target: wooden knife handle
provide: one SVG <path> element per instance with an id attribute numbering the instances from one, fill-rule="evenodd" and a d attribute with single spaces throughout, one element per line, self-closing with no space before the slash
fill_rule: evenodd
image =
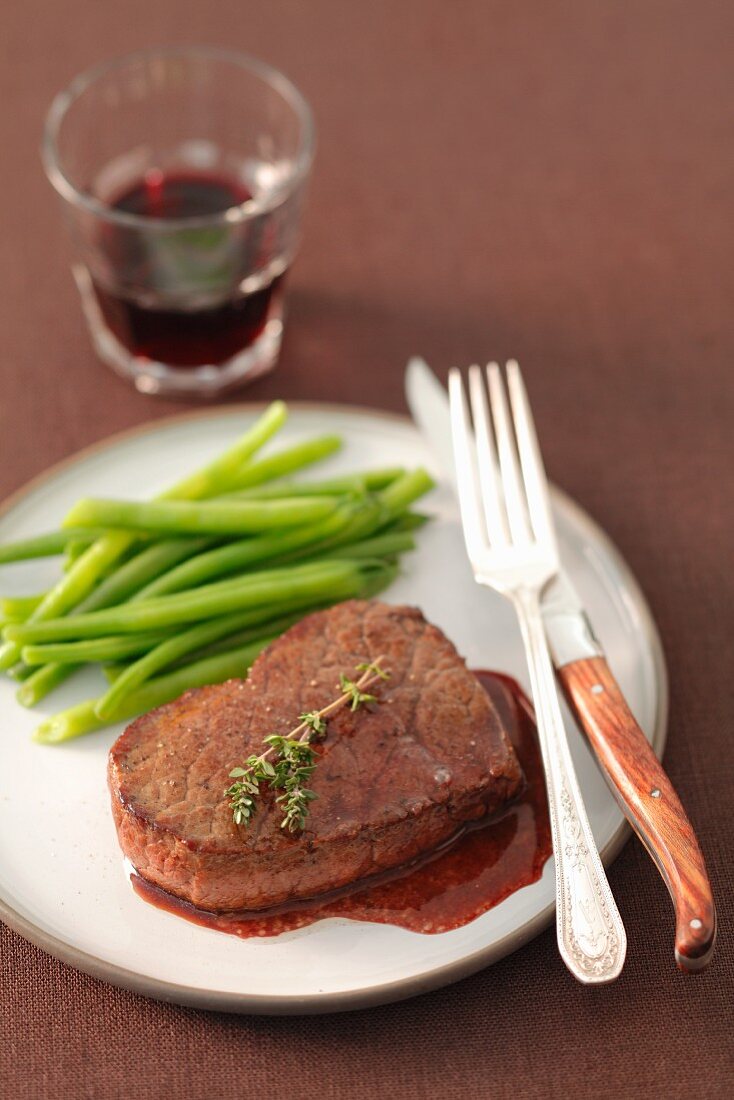
<path id="1" fill-rule="evenodd" d="M 716 933 L 716 912 L 703 857 L 690 822 L 670 781 L 631 712 L 605 658 L 596 657 L 570 662 L 557 671 L 568 702 L 600 761 L 625 814 L 658 866 L 670 893 L 676 912 L 675 956 L 678 966 L 685 971 L 695 971 L 706 966 L 712 955 Z"/>

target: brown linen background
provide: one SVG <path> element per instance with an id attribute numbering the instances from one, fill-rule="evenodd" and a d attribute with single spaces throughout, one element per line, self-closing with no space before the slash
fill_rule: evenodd
<path id="1" fill-rule="evenodd" d="M 279 372 L 243 395 L 348 401 L 401 411 L 403 366 L 409 353 L 421 352 L 443 372 L 451 363 L 516 355 L 525 368 L 551 475 L 607 527 L 639 577 L 660 626 L 670 666 L 672 703 L 667 766 L 702 836 L 720 908 L 720 948 L 708 973 L 686 978 L 673 969 L 671 909 L 664 887 L 638 842 L 629 842 L 610 874 L 631 941 L 626 971 L 610 989 L 584 990 L 564 971 L 550 930 L 517 954 L 456 986 L 405 1003 L 341 1016 L 298 1019 L 234 1018 L 159 1004 L 109 987 L 59 964 L 4 928 L 1 941 L 0 1096 L 10 1098 L 327 1098 L 724 1097 L 734 1095 L 732 907 L 733 865 L 731 720 L 732 530 L 734 156 L 732 125 L 734 11 L 730 3 L 460 2 L 177 0 L 25 0 L 5 8 L 0 76 L 2 137 L 0 492 L 7 494 L 51 463 L 108 434 L 182 408 L 135 394 L 94 360 L 84 331 L 57 209 L 36 153 L 47 102 L 76 72 L 108 55 L 150 44 L 199 41 L 246 49 L 286 69 L 316 108 L 320 144 L 303 249 L 291 280 L 290 323 Z"/>

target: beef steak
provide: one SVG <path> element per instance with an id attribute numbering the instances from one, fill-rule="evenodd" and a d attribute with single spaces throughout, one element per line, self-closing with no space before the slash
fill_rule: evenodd
<path id="1" fill-rule="evenodd" d="M 523 782 L 520 767 L 492 703 L 446 637 L 414 608 L 352 600 L 306 618 L 268 647 L 255 663 L 248 678 L 194 690 L 134 721 L 111 748 L 108 773 L 114 817 L 122 850 L 145 879 L 206 910 L 261 909 L 292 900 L 311 897 L 412 860 L 447 840 L 467 821 L 494 812 L 517 793 Z M 380 703 L 353 713 L 345 708 L 333 717 L 310 785 L 316 793 L 304 832 L 291 834 L 279 827 L 282 813 L 268 790 L 250 827 L 235 826 L 225 793 L 230 769 L 261 750 L 262 739 L 271 732 L 288 733 L 302 712 L 321 708 L 336 698 L 340 672 L 354 678 L 356 664 L 382 655 L 391 678 L 372 689 Z"/>

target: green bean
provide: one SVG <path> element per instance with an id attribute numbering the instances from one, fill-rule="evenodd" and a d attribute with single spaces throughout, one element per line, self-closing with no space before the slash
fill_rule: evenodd
<path id="1" fill-rule="evenodd" d="M 100 583 L 88 596 L 77 605 L 78 612 L 95 610 L 112 604 L 130 594 L 148 577 L 157 575 L 158 571 L 182 556 L 184 543 L 187 547 L 207 545 L 207 540 L 186 539 L 182 540 L 168 540 L 148 546 Z M 93 650 L 87 655 L 83 647 L 75 653 L 70 651 L 65 657 L 46 655 L 45 662 L 51 662 L 47 669 L 30 670 L 26 681 L 16 694 L 18 701 L 25 706 L 33 706 L 80 668 L 83 663 L 107 658 L 92 655 Z M 140 652 L 140 649 L 127 650 L 125 655 Z M 151 644 L 162 637 L 159 631 L 158 636 Z"/>
<path id="2" fill-rule="evenodd" d="M 236 632 L 216 642 L 203 647 L 194 654 L 192 658 L 197 660 L 223 653 L 246 644 L 264 633 L 274 636 L 279 636 L 291 627 L 302 620 L 305 616 L 329 606 L 329 603 L 311 603 L 290 614 L 273 619 L 269 619 L 258 626 Z M 105 666 L 105 674 L 111 684 L 130 666 L 123 663 Z M 179 668 L 192 659 L 191 654 L 174 662 L 168 667 L 172 670 Z"/>
<path id="3" fill-rule="evenodd" d="M 39 622 L 63 614 L 81 600 L 91 589 L 110 564 L 119 558 L 130 543 L 130 536 L 125 533 L 113 532 L 94 542 L 65 576 L 48 592 L 39 606 L 30 616 L 30 621 Z M 0 668 L 9 668 L 17 661 L 19 654 L 18 646 L 8 641 L 0 648 Z"/>
<path id="4" fill-rule="evenodd" d="M 197 621 L 233 611 L 312 596 L 316 599 L 349 598 L 368 580 L 370 573 L 386 569 L 384 563 L 365 560 L 350 562 L 345 554 L 345 560 L 312 563 L 247 574 L 234 580 L 227 580 L 159 598 L 128 603 L 115 607 L 48 621 L 9 624 L 5 629 L 10 641 L 22 645 L 36 643 L 99 637 L 115 633 L 131 633 Z"/>
<path id="5" fill-rule="evenodd" d="M 391 557 L 414 550 L 416 546 L 415 541 L 409 533 L 395 532 L 389 532 L 350 544 L 347 548 L 341 547 L 325 551 L 319 551 L 319 560 L 341 559 L 348 554 L 350 560 L 361 558 L 386 558 Z"/>
<path id="6" fill-rule="evenodd" d="M 25 706 L 33 706 L 78 669 L 81 665 L 70 663 L 63 664 L 53 663 L 36 669 L 30 678 L 19 687 L 15 697 Z M 375 596 L 392 582 L 397 571 L 394 567 L 386 566 L 381 571 L 369 573 L 361 589 L 348 594 L 368 599 Z M 315 604 L 312 600 L 304 600 L 303 605 L 298 607 L 299 617 L 346 597 L 336 591 L 331 594 L 332 598 Z M 126 666 L 108 666 L 104 671 L 110 681 L 114 679 L 115 674 L 119 675 Z M 279 605 L 270 605 L 267 609 L 268 615 L 279 612 Z M 263 629 L 285 629 L 274 624 L 263 624 Z M 221 652 L 218 646 L 213 646 L 212 651 Z M 293 610 L 296 606 L 291 602 L 288 610 Z M 237 645 L 237 638 L 232 641 Z M 134 634 L 127 637 L 135 638 Z"/>
<path id="7" fill-rule="evenodd" d="M 240 648 L 183 666 L 175 671 L 152 680 L 125 699 L 119 712 L 115 714 L 114 721 L 128 719 L 171 701 L 189 689 L 216 683 L 243 676 L 258 655 L 275 638 L 267 636 Z M 92 699 L 71 707 L 41 722 L 34 734 L 34 740 L 46 744 L 58 744 L 104 727 L 108 722 L 98 717 L 96 711 L 97 700 Z"/>
<path id="8" fill-rule="evenodd" d="M 321 602 L 304 606 L 291 616 L 287 616 L 273 621 L 268 620 L 260 629 L 270 633 L 279 635 L 291 626 L 300 621 L 306 616 L 327 608 L 335 602 L 326 600 Z M 357 595 L 361 598 L 370 598 L 378 594 L 392 582 L 397 574 L 397 570 L 393 565 L 378 575 L 371 576 Z M 239 632 L 204 648 L 198 656 L 202 657 L 225 652 L 229 649 L 248 642 L 253 630 Z M 107 666 L 105 673 L 112 672 L 108 678 L 112 683 L 128 666 L 124 665 Z M 179 667 L 182 662 L 176 662 L 171 668 Z"/>
<path id="9" fill-rule="evenodd" d="M 65 642 L 25 646 L 22 650 L 23 661 L 28 665 L 37 666 L 57 662 L 63 664 L 81 664 L 95 662 L 113 661 L 144 653 L 171 635 L 171 631 L 160 630 L 103 637 L 74 642 Z"/>
<path id="10" fill-rule="evenodd" d="M 400 476 L 385 489 L 373 496 L 373 509 L 363 506 L 356 516 L 353 524 L 323 546 L 320 558 L 350 558 L 352 546 L 357 545 L 378 534 L 385 534 L 391 531 L 409 530 L 424 520 L 401 514 L 402 510 L 433 487 L 433 482 L 425 470 L 419 469 Z M 368 557 L 369 553 L 355 555 Z M 403 552 L 398 549 L 394 553 Z"/>
<path id="11" fill-rule="evenodd" d="M 417 499 L 433 487 L 433 482 L 425 470 L 419 469 L 401 475 L 381 491 L 375 494 L 357 511 L 350 526 L 323 545 L 324 553 L 340 548 L 344 548 L 343 557 L 349 558 L 348 547 L 387 529 L 402 518 L 400 513 Z"/>
<path id="12" fill-rule="evenodd" d="M 27 647 L 29 662 L 52 661 L 69 662 L 64 676 L 59 668 L 49 672 L 39 669 L 33 674 L 32 681 L 25 684 L 20 701 L 26 705 L 35 705 L 53 688 L 73 673 L 79 666 L 76 662 L 117 660 L 145 650 L 148 646 L 138 643 L 139 634 L 107 639 L 103 638 L 79 643 L 61 643 L 53 645 Z M 236 549 L 240 564 L 246 564 L 238 543 L 199 555 L 191 560 L 191 566 L 199 563 L 203 570 L 198 575 L 195 569 L 188 571 L 186 562 L 158 579 L 164 583 L 170 578 L 171 588 L 162 585 L 160 591 L 154 591 L 158 581 L 154 581 L 133 598 L 138 599 L 193 586 L 203 579 L 218 575 L 216 570 L 209 572 L 206 559 L 212 556 L 212 564 L 225 564 L 230 551 Z M 412 549 L 407 540 L 399 543 L 378 538 L 349 545 L 349 555 L 356 557 L 384 556 Z M 325 555 L 333 558 L 344 552 L 334 549 Z M 176 584 L 175 575 L 180 569 L 180 584 Z M 249 546 L 261 540 L 247 540 Z M 391 528 L 402 526 L 400 519 Z M 227 551 L 227 555 L 218 556 L 220 551 Z M 330 516 L 323 526 L 333 521 Z M 98 588 L 91 596 L 97 596 Z"/>
<path id="13" fill-rule="evenodd" d="M 184 479 L 162 494 L 162 499 L 194 500 L 224 492 L 232 486 L 243 465 L 255 451 L 267 441 L 283 424 L 287 411 L 282 402 L 275 402 L 268 408 L 251 429 L 223 454 L 197 472 Z M 63 615 L 92 591 L 99 578 L 135 543 L 135 536 L 128 532 L 112 531 L 97 539 L 46 596 L 41 604 L 31 615 L 32 621 L 43 621 Z M 19 654 L 18 646 L 7 641 L 0 649 L 0 669 L 7 669 L 17 662 Z"/>
<path id="14" fill-rule="evenodd" d="M 123 531 L 109 531 L 106 535 L 92 543 L 84 553 L 71 567 L 65 576 L 53 587 L 47 591 L 41 604 L 32 614 L 32 618 L 55 617 L 92 600 L 95 592 L 117 570 L 126 566 L 131 558 L 150 545 L 150 540 L 146 539 L 139 547 L 136 540 Z M 61 610 L 53 610 L 58 605 Z"/>
<path id="15" fill-rule="evenodd" d="M 125 698 L 143 683 L 147 681 L 182 657 L 249 626 L 260 623 L 259 634 L 263 633 L 262 621 L 273 616 L 270 607 L 236 613 L 198 624 L 161 642 L 130 665 L 117 677 L 106 693 L 98 702 L 95 709 L 99 718 L 110 719 L 118 712 Z M 274 634 L 280 632 L 269 625 L 267 633 Z"/>
<path id="16" fill-rule="evenodd" d="M 394 517 L 410 506 L 414 501 L 434 487 L 434 481 L 424 468 L 418 468 L 403 475 L 380 492 L 380 499 Z"/>
<path id="17" fill-rule="evenodd" d="M 28 618 L 32 622 L 41 622 L 64 614 L 72 607 L 78 605 L 96 584 L 98 580 L 108 572 L 110 565 L 121 558 L 132 544 L 132 539 L 124 532 L 111 532 L 94 542 L 66 575 L 52 589 L 47 592 L 39 605 Z M 9 668 L 19 657 L 18 647 L 11 642 L 6 642 L 0 649 L 0 669 Z"/>
<path id="18" fill-rule="evenodd" d="M 66 549 L 62 569 L 65 573 L 70 571 L 74 564 L 84 553 L 90 543 L 77 539 L 69 543 Z"/>
<path id="19" fill-rule="evenodd" d="M 309 440 L 278 452 L 262 460 L 245 465 L 237 478 L 238 486 L 254 486 L 261 487 L 263 483 L 296 471 L 331 455 L 343 445 L 339 436 L 330 435 Z M 281 498 L 290 495 L 282 490 L 277 493 L 267 489 L 248 489 L 239 488 L 235 493 L 231 491 L 217 496 L 216 500 L 233 499 L 253 495 L 253 499 L 258 499 L 261 491 L 266 500 L 271 496 Z M 312 495 L 299 484 L 295 483 L 293 496 Z M 393 478 L 386 478 L 377 472 L 376 481 L 381 485 L 389 482 Z M 318 495 L 326 495 L 326 489 L 320 489 Z M 73 550 L 76 544 L 72 542 L 68 549 Z M 80 534 L 84 532 L 85 528 L 80 528 Z M 387 471 L 392 473 L 395 477 L 395 471 Z"/>
<path id="20" fill-rule="evenodd" d="M 360 599 L 370 599 L 378 595 L 392 583 L 398 575 L 399 567 L 396 562 L 389 560 L 379 560 L 380 568 L 369 573 L 358 595 Z M 356 564 L 359 559 L 354 559 Z M 339 601 L 330 601 L 334 603 Z"/>
<path id="21" fill-rule="evenodd" d="M 72 706 L 42 721 L 33 733 L 33 740 L 39 743 L 52 745 L 62 743 L 91 732 L 104 728 L 107 723 L 97 718 L 94 707 L 96 700 L 90 699 Z"/>
<path id="22" fill-rule="evenodd" d="M 129 598 L 148 582 L 169 570 L 177 563 L 195 555 L 212 543 L 211 539 L 190 537 L 179 539 L 161 540 L 146 547 L 99 583 L 89 598 L 77 606 L 78 611 L 91 610 L 115 604 Z M 240 482 L 255 485 L 269 478 L 291 472 L 332 454 L 342 443 L 336 436 L 325 436 L 290 448 L 259 462 L 248 464 L 240 476 Z M 74 542 L 67 550 L 72 550 L 79 544 L 82 553 L 85 545 Z M 269 546 L 264 558 L 271 552 Z"/>
<path id="23" fill-rule="evenodd" d="M 285 476 L 330 456 L 340 449 L 342 445 L 341 437 L 334 435 L 326 435 L 293 445 L 257 461 L 243 466 L 232 482 L 228 495 L 233 491 L 242 491 Z"/>
<path id="24" fill-rule="evenodd" d="M 259 609 L 261 621 L 256 628 L 258 632 L 280 634 L 307 615 L 330 606 L 335 601 L 325 600 L 320 602 L 304 601 L 302 605 L 296 608 L 293 604 L 283 605 L 270 605 L 266 608 Z M 219 642 L 203 646 L 199 656 L 207 656 L 222 652 L 251 640 L 253 633 L 252 629 L 237 632 Z M 371 575 L 357 595 L 363 598 L 368 598 L 375 595 L 389 584 L 396 576 L 396 569 L 392 566 L 385 569 L 376 581 Z M 104 675 L 111 684 L 130 666 L 122 663 L 106 664 Z M 293 612 L 274 619 L 270 617 L 275 614 L 280 616 L 281 611 Z M 183 662 L 179 660 L 171 663 L 172 668 L 179 667 Z M 60 643 L 57 648 L 61 649 L 64 643 Z M 359 549 L 359 544 L 355 544 L 355 548 Z"/>
<path id="25" fill-rule="evenodd" d="M 12 679 L 21 683 L 27 680 L 33 674 L 33 669 L 28 666 L 27 663 L 22 660 L 8 670 L 8 676 Z"/>
<path id="26" fill-rule="evenodd" d="M 216 496 L 217 501 L 237 500 L 249 498 L 256 499 L 279 499 L 290 496 L 316 495 L 327 495 L 325 487 L 319 489 L 318 494 L 310 493 L 298 483 L 288 482 L 288 486 L 293 486 L 293 495 L 282 488 L 278 491 L 263 487 L 264 482 L 281 477 L 327 457 L 343 446 L 340 437 L 334 435 L 321 437 L 292 446 L 262 460 L 248 464 L 242 470 L 237 479 L 238 486 L 252 486 L 256 488 L 242 488 Z M 381 485 L 386 479 L 376 474 Z"/>
<path id="27" fill-rule="evenodd" d="M 107 528 L 89 528 L 79 528 L 77 537 L 67 545 L 62 564 L 62 571 L 67 572 L 72 568 L 74 564 L 94 542 L 103 537 L 109 533 Z M 125 561 L 131 551 L 127 551 L 120 559 Z M 144 540 L 144 536 L 140 535 L 140 541 Z"/>
<path id="28" fill-rule="evenodd" d="M 345 529 L 318 546 L 319 559 L 351 558 L 351 548 L 359 545 L 377 534 L 410 530 L 426 521 L 422 516 L 401 515 L 401 511 L 433 486 L 433 482 L 424 470 L 419 469 L 408 473 L 401 474 L 382 491 L 377 493 L 355 509 L 353 520 Z M 388 556 L 412 549 L 413 545 L 396 542 L 394 550 L 381 551 L 379 542 L 374 556 L 368 551 L 356 553 L 355 557 Z M 300 553 L 280 556 L 275 560 L 285 562 L 304 557 Z M 308 557 L 315 555 L 318 550 L 314 547 Z"/>
<path id="29" fill-rule="evenodd" d="M 292 527 L 318 519 L 331 513 L 339 503 L 335 497 L 299 497 L 272 501 L 210 501 L 200 502 L 178 501 L 131 501 L 97 498 L 80 499 L 73 507 L 63 523 L 83 526 L 87 523 L 125 529 L 129 528 L 175 534 L 210 534 L 231 535 L 254 534 L 269 530 Z"/>
<path id="30" fill-rule="evenodd" d="M 80 668 L 80 664 L 66 663 L 50 663 L 36 669 L 19 687 L 16 692 L 16 700 L 25 707 L 32 707 L 42 700 L 45 696 L 61 684 Z"/>
<path id="31" fill-rule="evenodd" d="M 208 540 L 169 540 L 147 547 L 103 581 L 83 600 L 77 606 L 77 611 L 91 611 L 113 604 L 115 600 L 124 598 L 124 593 L 131 594 L 145 577 L 155 576 L 159 569 L 175 560 L 184 542 L 188 545 L 206 545 Z M 22 687 L 16 693 L 17 700 L 23 705 L 29 707 L 35 705 L 89 661 L 105 659 L 91 655 L 85 656 L 83 647 L 74 658 L 71 653 L 64 658 L 45 656 L 49 666 L 31 671 Z M 126 655 L 140 649 L 126 650 Z M 175 541 L 179 549 L 175 549 L 172 545 Z"/>
<path id="32" fill-rule="evenodd" d="M 287 408 L 283 402 L 277 401 L 271 404 L 249 431 L 244 434 L 234 445 L 202 469 L 179 482 L 162 494 L 160 499 L 195 500 L 212 497 L 238 486 L 245 462 L 281 428 L 287 417 Z"/>
<path id="33" fill-rule="evenodd" d="M 249 499 L 277 499 L 281 497 L 304 495 L 339 495 L 378 490 L 388 486 L 405 472 L 401 467 L 393 467 L 318 481 L 293 482 L 289 481 L 226 494 L 226 498 Z"/>
<path id="34" fill-rule="evenodd" d="M 385 527 L 381 529 L 382 533 L 391 532 L 408 532 L 418 529 L 429 522 L 429 516 L 421 513 L 413 512 L 407 512 L 400 515 L 395 519 L 390 521 Z"/>
<path id="35" fill-rule="evenodd" d="M 330 539 L 323 543 L 323 549 L 327 550 L 337 547 L 346 547 L 362 539 L 371 535 L 389 520 L 390 514 L 383 504 L 380 493 L 371 494 L 357 505 L 353 510 L 352 520 L 345 528 Z M 289 560 L 288 557 L 281 560 Z"/>
<path id="36" fill-rule="evenodd" d="M 8 543 L 0 547 L 0 564 L 10 563 L 25 560 L 53 556 L 63 553 L 69 544 L 79 539 L 89 541 L 89 536 L 83 531 L 59 530 Z"/>
<path id="37" fill-rule="evenodd" d="M 276 638 L 278 634 L 270 634 L 240 648 L 215 654 L 182 666 L 149 681 L 124 699 L 113 720 L 118 721 L 128 719 L 171 701 L 189 689 L 216 683 L 242 676 L 262 650 Z M 33 737 L 36 741 L 48 744 L 57 744 L 104 727 L 107 723 L 96 715 L 97 700 L 88 700 L 47 719 L 40 724 Z M 386 569 L 368 577 L 362 594 L 375 594 L 395 577 L 394 570 Z M 337 594 L 335 600 L 342 598 Z"/>
<path id="38" fill-rule="evenodd" d="M 120 603 L 134 595 L 145 585 L 186 559 L 202 551 L 212 543 L 212 539 L 187 537 L 176 539 L 165 539 L 147 546 L 108 576 L 75 608 L 76 612 L 94 610 Z"/>
<path id="39" fill-rule="evenodd" d="M 351 518 L 354 511 L 347 506 L 342 506 L 329 516 L 315 524 L 228 543 L 192 557 L 151 582 L 137 593 L 136 599 L 148 599 L 195 587 L 202 583 L 283 555 L 284 551 L 312 547 L 344 528 Z"/>
<path id="40" fill-rule="evenodd" d="M 24 621 L 40 604 L 46 594 L 42 593 L 37 595 L 12 597 L 5 597 L 0 600 L 0 612 L 7 621 Z"/>

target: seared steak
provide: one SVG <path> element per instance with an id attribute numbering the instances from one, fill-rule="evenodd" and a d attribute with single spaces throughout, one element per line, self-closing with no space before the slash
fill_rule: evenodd
<path id="1" fill-rule="evenodd" d="M 307 617 L 270 646 L 257 660 L 248 679 L 194 690 L 133 722 L 115 743 L 109 757 L 109 779 L 114 817 L 122 850 L 145 879 L 207 910 L 259 909 L 328 892 L 369 875 L 404 864 L 446 841 L 466 822 L 494 812 L 517 793 L 523 781 L 519 765 L 491 701 L 449 641 L 415 609 L 376 602 L 351 601 Z M 311 804 L 305 831 L 293 835 L 280 828 L 281 813 L 268 790 L 250 827 L 234 825 L 225 792 L 229 771 L 261 748 L 263 738 L 271 732 L 288 733 L 302 712 L 321 708 L 337 697 L 340 672 L 354 678 L 356 664 L 383 655 L 391 679 L 372 689 L 380 703 L 353 713 L 345 708 L 333 717 L 310 784 L 318 796 Z"/>

